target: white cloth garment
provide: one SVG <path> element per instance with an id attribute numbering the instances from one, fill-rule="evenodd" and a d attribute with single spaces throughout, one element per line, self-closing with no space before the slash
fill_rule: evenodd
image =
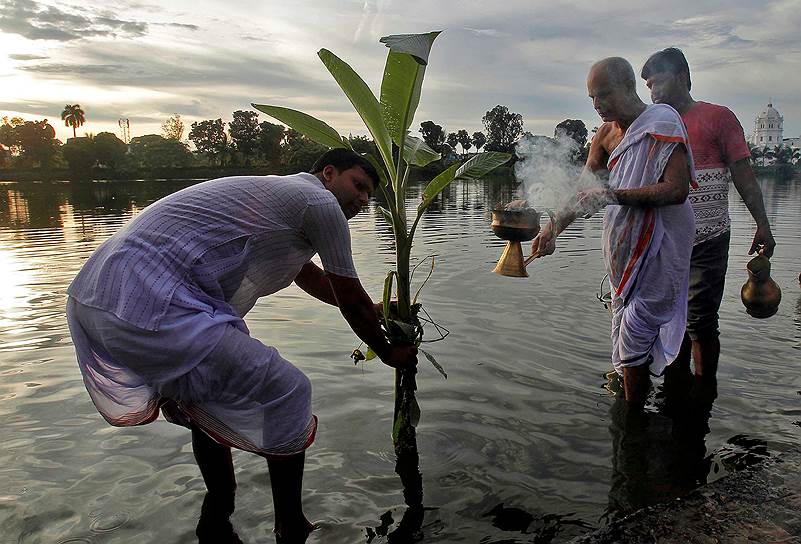
<path id="1" fill-rule="evenodd" d="M 605 263 L 612 290 L 612 362 L 619 374 L 624 367 L 650 363 L 651 374 L 661 375 L 665 367 L 675 359 L 680 349 L 686 323 L 689 265 L 695 231 L 693 213 L 689 201 L 682 204 L 653 208 L 613 205 L 607 207 L 604 219 L 603 243 Z M 684 145 L 692 178 L 694 179 L 693 163 L 685 128 L 678 113 L 668 105 L 649 105 L 628 129 L 622 141 L 614 150 L 609 159 L 610 185 L 613 189 L 634 189 L 656 184 L 661 179 L 670 156 L 678 145 Z"/>
<path id="2" fill-rule="evenodd" d="M 276 349 L 250 337 L 243 318 L 257 300 L 289 285 L 307 262 L 318 252 L 325 271 L 355 278 L 347 221 L 334 195 L 314 175 L 303 173 L 297 175 L 223 178 L 191 186 L 151 204 L 94 252 L 69 288 L 68 323 L 86 388 L 98 410 L 110 424 L 123 426 L 145 424 L 158 417 L 160 407 L 171 421 L 185 425 L 191 422 L 223 444 L 269 456 L 291 455 L 312 444 L 317 420 L 311 413 L 311 388 L 306 375 L 282 358 Z"/>

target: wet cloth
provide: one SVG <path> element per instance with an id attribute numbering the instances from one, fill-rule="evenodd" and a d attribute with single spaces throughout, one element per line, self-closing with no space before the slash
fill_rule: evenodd
<path id="1" fill-rule="evenodd" d="M 195 424 L 222 444 L 271 457 L 294 454 L 308 447 L 314 440 L 317 419 L 311 414 L 311 386 L 307 377 L 270 347 L 249 336 L 241 319 L 228 317 L 214 321 L 207 315 L 175 305 L 170 306 L 160 331 L 146 331 L 124 322 L 109 312 L 82 305 L 70 296 L 67 308 L 68 321 L 84 383 L 96 408 L 111 425 L 130 426 L 148 423 L 156 419 L 161 407 L 170 421 L 186 426 Z M 172 362 L 182 360 L 187 349 L 203 357 L 188 373 L 168 379 L 154 369 L 160 365 L 171 369 Z"/>
<path id="2" fill-rule="evenodd" d="M 750 156 L 743 129 L 733 112 L 724 106 L 698 101 L 682 115 L 688 134 L 693 156 L 698 187 L 692 188 L 688 197 L 695 215 L 696 230 L 695 245 L 728 232 L 730 227 L 728 204 L 729 187 L 732 180 L 729 166 Z"/>
<path id="3" fill-rule="evenodd" d="M 277 350 L 250 337 L 243 318 L 259 298 L 289 285 L 306 262 L 319 253 L 325 271 L 355 278 L 346 219 L 335 198 L 314 175 L 300 174 L 293 176 L 238 177 L 213 180 L 184 189 L 151 205 L 96 250 L 69 287 L 68 321 L 87 390 L 101 414 L 113 425 L 138 425 L 157 418 L 159 406 L 169 401 L 169 419 L 180 424 L 194 423 L 223 444 L 268 455 L 292 454 L 312 443 L 317 420 L 311 415 L 311 390 L 304 375 L 278 354 Z"/>
<path id="4" fill-rule="evenodd" d="M 604 218 L 603 242 L 605 263 L 612 290 L 612 361 L 619 374 L 625 366 L 636 366 L 649 363 L 652 374 L 659 375 L 677 356 L 683 338 L 686 321 L 689 262 L 695 230 L 692 210 L 688 201 L 678 205 L 649 208 L 615 205 L 607 206 Z M 678 145 L 685 146 L 692 180 L 694 173 L 686 130 L 677 112 L 668 105 L 649 105 L 627 130 L 623 139 L 610 155 L 608 166 L 610 173 L 609 184 L 612 189 L 636 189 L 655 184 L 661 179 L 669 158 Z"/>

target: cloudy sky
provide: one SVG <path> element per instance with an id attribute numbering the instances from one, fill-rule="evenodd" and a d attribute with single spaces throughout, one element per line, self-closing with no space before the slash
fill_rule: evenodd
<path id="1" fill-rule="evenodd" d="M 581 118 L 590 129 L 600 123 L 586 95 L 585 76 L 592 62 L 615 54 L 630 59 L 637 72 L 650 53 L 670 45 L 683 48 L 692 68 L 694 97 L 728 105 L 739 117 L 747 133 L 752 131 L 754 117 L 770 98 L 785 118 L 785 138 L 801 134 L 801 0 L 756 1 L 650 0 L 549 2 L 514 0 L 499 2 L 464 0 L 299 0 L 281 2 L 266 0 L 158 0 L 125 2 L 110 0 L 89 8 L 89 2 L 45 0 L 1 0 L 0 5 L 0 115 L 50 119 L 63 141 L 73 133 L 59 120 L 64 104 L 80 103 L 88 121 L 78 132 L 119 131 L 117 119 L 130 118 L 132 136 L 160 132 L 160 124 L 176 112 L 188 122 L 219 117 L 229 121 L 234 110 L 249 108 L 251 101 L 292 107 L 320 117 L 343 133 L 364 134 L 365 129 L 315 53 L 324 46 L 343 58 L 378 92 L 386 51 L 377 39 L 388 34 L 444 30 L 435 42 L 414 127 L 428 118 L 450 130 L 482 130 L 481 117 L 499 103 L 523 115 L 525 130 L 538 134 L 551 134 L 556 123 L 566 118 Z M 647 89 L 640 85 L 640 95 L 647 101 Z"/>

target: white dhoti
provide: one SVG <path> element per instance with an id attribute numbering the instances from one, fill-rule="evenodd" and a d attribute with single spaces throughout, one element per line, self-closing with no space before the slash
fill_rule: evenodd
<path id="1" fill-rule="evenodd" d="M 617 372 L 622 373 L 624 367 L 650 364 L 651 373 L 658 376 L 677 356 L 683 339 L 686 322 L 689 265 L 694 236 L 694 217 L 690 204 L 685 202 L 679 205 L 649 208 L 616 205 L 607 207 L 604 219 L 604 258 L 612 289 L 612 362 Z M 684 145 L 693 180 L 694 174 L 686 130 L 678 114 L 667 105 L 652 105 L 647 108 L 628 129 L 624 138 L 609 159 L 610 185 L 613 189 L 633 189 L 655 184 L 661 179 L 670 156 L 678 145 Z"/>
<path id="2" fill-rule="evenodd" d="M 221 444 L 273 458 L 296 454 L 310 446 L 314 439 L 317 421 L 311 412 L 311 386 L 307 377 L 272 348 L 249 336 L 242 320 L 234 316 L 210 315 L 176 306 L 169 309 L 168 325 L 157 331 L 142 330 L 121 320 L 109 312 L 85 306 L 70 298 L 67 309 L 68 321 L 85 385 L 96 408 L 110 424 L 117 426 L 141 425 L 155 420 L 161 410 L 169 421 L 186 426 L 195 425 Z"/>

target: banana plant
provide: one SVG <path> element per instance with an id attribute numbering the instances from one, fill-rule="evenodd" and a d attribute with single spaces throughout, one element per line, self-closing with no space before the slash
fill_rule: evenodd
<path id="1" fill-rule="evenodd" d="M 388 273 L 384 284 L 382 321 L 385 333 L 391 342 L 420 344 L 423 332 L 417 315 L 421 305 L 411 298 L 411 273 L 410 264 L 413 239 L 421 217 L 440 193 L 453 181 L 478 179 L 510 159 L 510 154 L 491 152 L 480 153 L 463 164 L 454 164 L 435 177 L 427 184 L 410 225 L 406 203 L 407 184 L 412 167 L 423 167 L 440 158 L 440 154 L 408 132 L 420 100 L 423 80 L 433 43 L 440 31 L 421 34 L 391 35 L 379 40 L 389 48 L 380 91 L 380 100 L 359 75 L 344 61 L 327 49 L 320 49 L 318 56 L 360 116 L 376 144 L 380 157 L 365 155 L 379 173 L 381 190 L 388 208 L 379 207 L 381 214 L 393 229 L 396 252 L 396 268 Z M 396 376 L 395 414 L 392 435 L 396 453 L 416 447 L 414 431 L 420 412 L 414 393 L 416 386 L 413 371 L 397 371 Z M 275 105 L 252 104 L 256 108 L 324 146 L 351 148 L 349 140 L 325 122 L 299 111 Z M 428 352 L 423 353 L 444 376 L 444 371 Z"/>

